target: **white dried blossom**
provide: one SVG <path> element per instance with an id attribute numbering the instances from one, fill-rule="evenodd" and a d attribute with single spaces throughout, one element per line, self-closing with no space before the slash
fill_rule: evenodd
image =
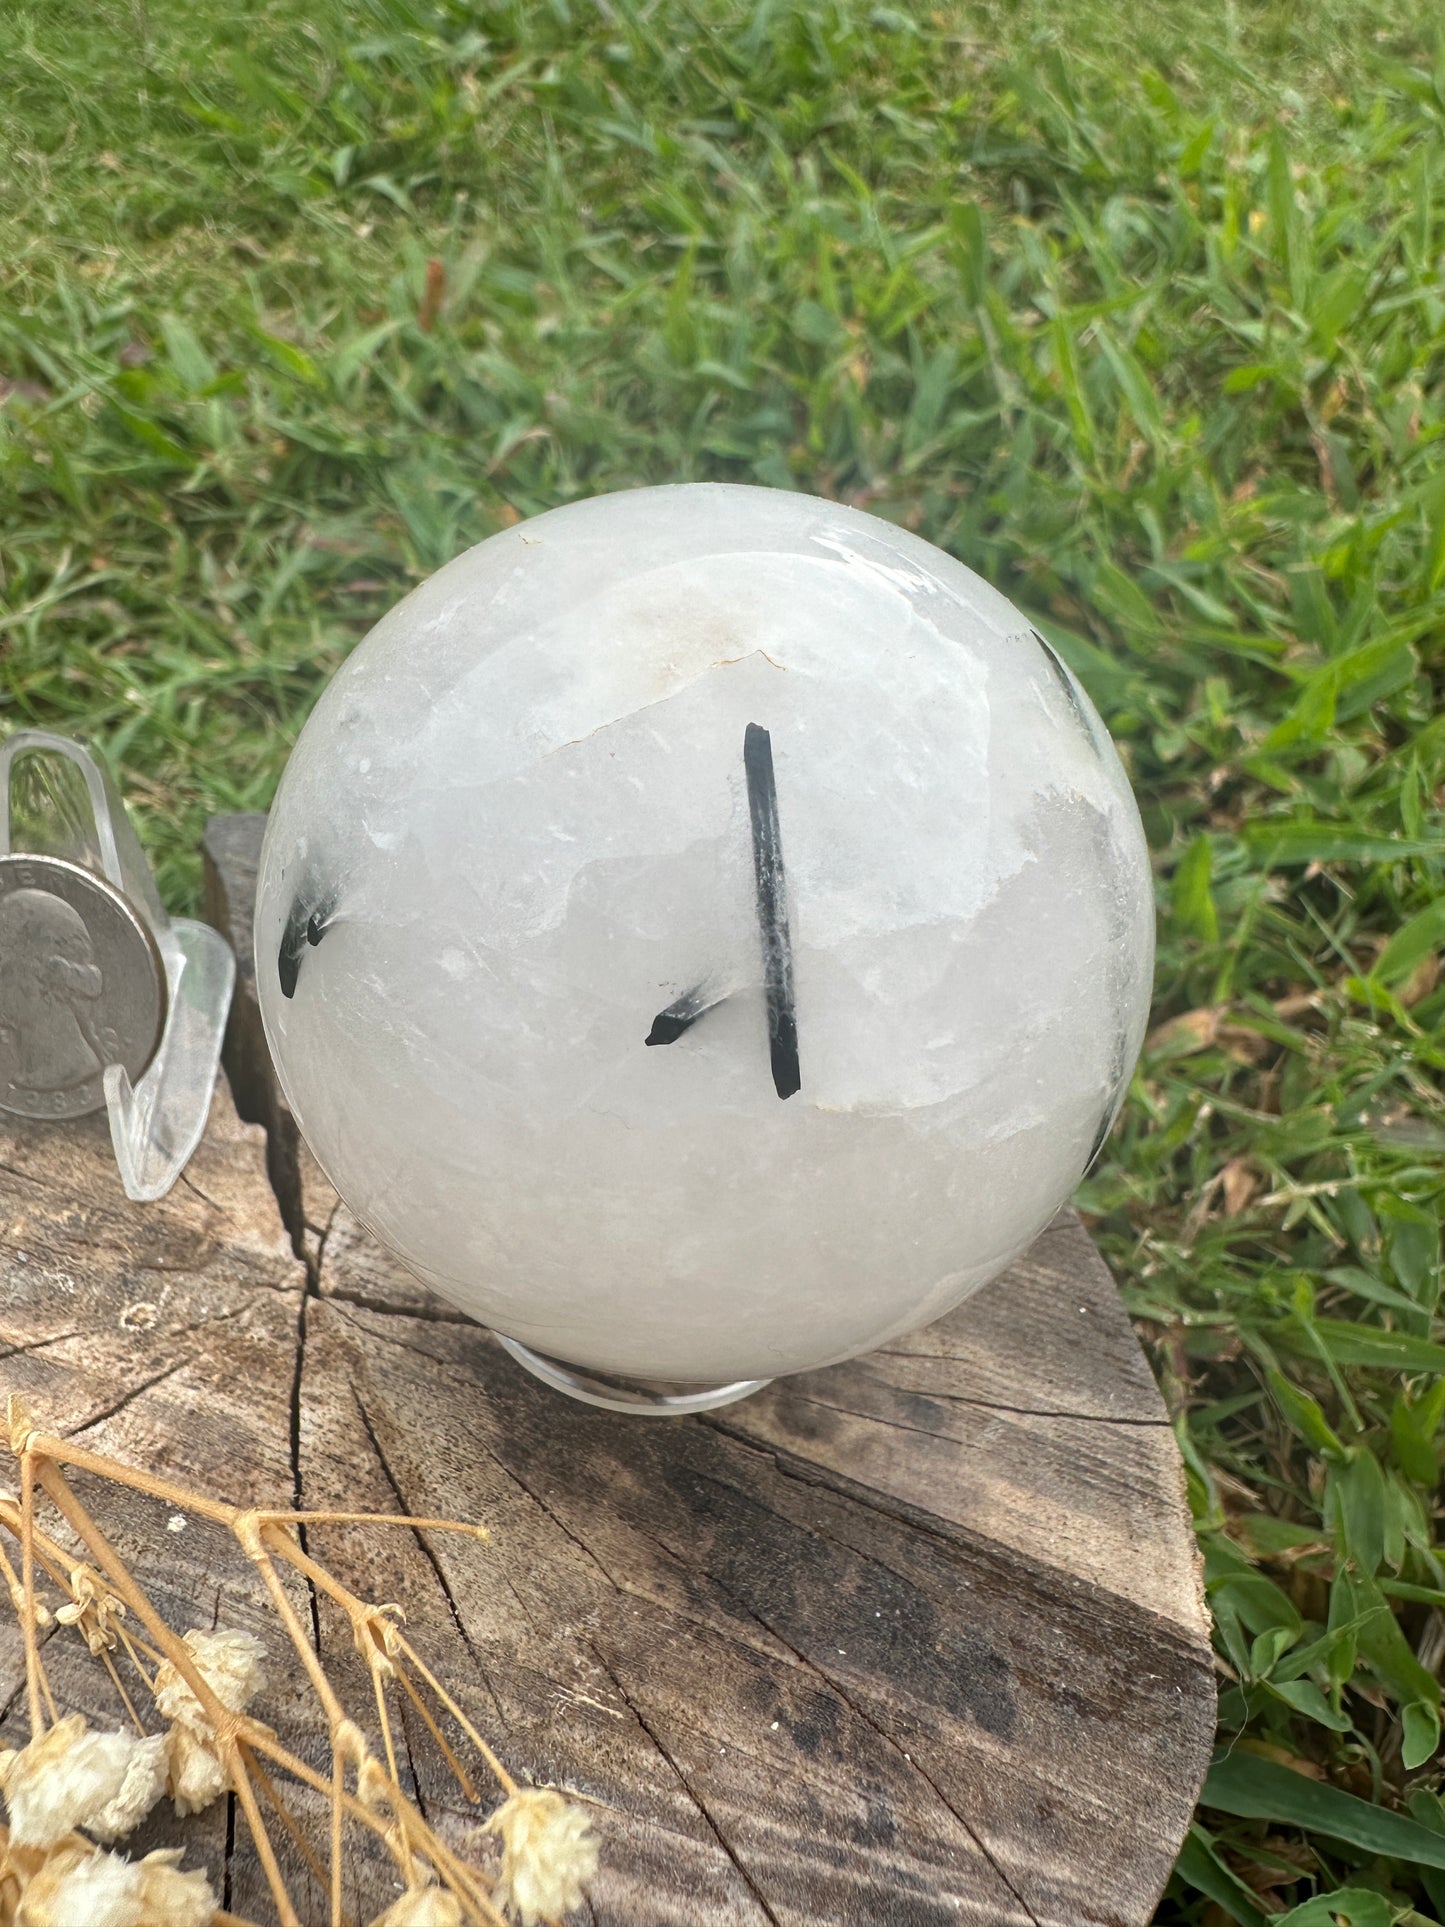
<path id="1" fill-rule="evenodd" d="M 410 1886 L 385 1912 L 372 1921 L 371 1927 L 463 1927 L 464 1917 L 462 1906 L 455 1894 L 437 1885 Z"/>
<path id="2" fill-rule="evenodd" d="M 202 1733 L 184 1723 L 177 1723 L 164 1735 L 166 1783 L 177 1813 L 184 1816 L 204 1810 L 227 1790 L 228 1780 L 213 1734 Z"/>
<path id="3" fill-rule="evenodd" d="M 26 1883 L 15 1911 L 16 1927 L 76 1927 L 82 1920 L 89 1927 L 125 1927 L 135 1916 L 135 1869 L 121 1857 L 103 1851 L 91 1851 L 79 1843 L 54 1850 Z"/>
<path id="4" fill-rule="evenodd" d="M 165 1783 L 164 1737 L 141 1738 L 122 1732 L 91 1732 L 83 1715 L 75 1714 L 60 1721 L 21 1750 L 0 1752 L 0 1783 L 8 1806 L 12 1840 L 19 1846 L 49 1847 L 80 1826 L 108 1842 L 131 1830 L 152 1808 Z"/>
<path id="5" fill-rule="evenodd" d="M 261 1685 L 264 1645 L 252 1634 L 238 1630 L 206 1631 L 190 1630 L 182 1638 L 196 1670 L 224 1707 L 233 1712 L 243 1712 Z M 198 1700 L 177 1669 L 166 1661 L 157 1670 L 154 1696 L 158 1709 L 168 1720 L 180 1720 L 209 1730 L 209 1722 Z"/>
<path id="6" fill-rule="evenodd" d="M 536 1927 L 536 1922 L 557 1920 L 583 1903 L 585 1885 L 597 1872 L 598 1848 L 588 1815 L 552 1789 L 520 1788 L 514 1792 L 486 1821 L 484 1831 L 500 1834 L 503 1845 L 502 1869 L 495 1892 L 498 1905 L 519 1919 L 523 1927 Z"/>
<path id="7" fill-rule="evenodd" d="M 135 1865 L 140 1877 L 138 1927 L 210 1927 L 218 1904 L 207 1877 L 201 1870 L 181 1872 L 182 1849 L 155 1850 Z"/>
<path id="8" fill-rule="evenodd" d="M 117 1792 L 101 1807 L 80 1822 L 94 1838 L 106 1845 L 128 1835 L 151 1810 L 165 1789 L 167 1780 L 166 1738 L 163 1734 L 134 1741 Z"/>
<path id="9" fill-rule="evenodd" d="M 218 1904 L 204 1872 L 180 1872 L 181 1850 L 154 1851 L 138 1863 L 76 1843 L 55 1849 L 25 1884 L 14 1917 L 16 1927 L 115 1927 L 210 1927 Z"/>
<path id="10" fill-rule="evenodd" d="M 229 1783 L 214 1730 L 195 1694 L 176 1668 L 167 1661 L 157 1669 L 154 1697 L 159 1711 L 173 1724 L 165 1737 L 168 1786 L 179 1815 L 201 1811 L 225 1791 Z M 183 1638 L 195 1668 L 223 1706 L 234 1712 L 244 1712 L 260 1685 L 264 1646 L 251 1634 L 241 1631 L 207 1632 L 192 1629 Z"/>

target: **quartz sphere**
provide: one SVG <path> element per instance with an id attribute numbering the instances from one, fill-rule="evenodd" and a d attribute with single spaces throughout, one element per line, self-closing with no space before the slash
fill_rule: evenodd
<path id="1" fill-rule="evenodd" d="M 1134 796 L 1106 730 L 1074 677 L 1018 610 L 962 563 L 896 526 L 830 502 L 764 488 L 690 484 L 606 495 L 559 508 L 494 536 L 440 569 L 375 625 L 323 693 L 289 760 L 265 838 L 256 921 L 260 1006 L 282 1085 L 310 1148 L 355 1214 L 413 1273 L 472 1316 L 540 1353 L 598 1372 L 693 1384 L 776 1375 L 844 1359 L 940 1315 L 1008 1264 L 1054 1216 L 1104 1140 L 1140 1048 L 1152 982 L 1153 922 L 1149 861 Z"/>

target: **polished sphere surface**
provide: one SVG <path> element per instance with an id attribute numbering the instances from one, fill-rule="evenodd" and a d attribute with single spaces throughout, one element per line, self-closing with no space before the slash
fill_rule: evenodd
<path id="1" fill-rule="evenodd" d="M 1109 1128 L 1138 1051 L 1147 1015 L 1154 947 L 1150 871 L 1138 810 L 1114 746 L 1082 688 L 1020 612 L 963 564 L 894 525 L 820 499 L 758 488 L 690 484 L 607 495 L 553 510 L 495 536 L 442 568 L 377 623 L 325 690 L 290 759 L 266 834 L 257 910 L 258 981 L 266 1028 L 284 1089 L 313 1152 L 358 1217 L 420 1277 L 475 1318 L 551 1356 L 596 1370 L 702 1384 L 795 1371 L 850 1356 L 936 1317 L 1007 1265 L 1065 1202 Z"/>

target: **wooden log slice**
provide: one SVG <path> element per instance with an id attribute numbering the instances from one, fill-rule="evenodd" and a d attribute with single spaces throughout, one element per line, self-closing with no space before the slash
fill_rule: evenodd
<path id="1" fill-rule="evenodd" d="M 264 1504 L 442 1514 L 488 1523 L 490 1546 L 437 1533 L 331 1526 L 311 1531 L 311 1549 L 362 1594 L 404 1602 L 412 1638 L 515 1772 L 595 1801 L 604 1858 L 588 1904 L 593 1927 L 1084 1927 L 1147 1922 L 1183 1838 L 1211 1748 L 1214 1699 L 1206 1620 L 1173 1433 L 1108 1273 L 1075 1216 L 1065 1212 L 1024 1259 L 949 1318 L 863 1360 L 786 1380 L 720 1413 L 662 1422 L 620 1418 L 570 1403 L 521 1371 L 483 1329 L 429 1293 L 368 1239 L 310 1162 L 270 1075 L 254 1001 L 249 925 L 261 818 L 217 818 L 207 836 L 209 910 L 243 964 L 226 1065 L 246 1126 L 221 1091 L 203 1148 L 172 1196 L 154 1207 L 124 1201 L 100 1120 L 0 1132 L 4 1389 L 24 1391 L 44 1426 L 207 1489 Z M 204 1529 L 86 1489 L 175 1626 L 240 1624 L 276 1637 L 253 1575 Z M 185 1842 L 236 1912 L 269 1918 L 245 1824 L 224 1803 L 184 1825 L 157 1815 L 134 1846 Z M 420 1720 L 408 1722 L 404 1766 L 431 1821 L 479 1860 L 494 1856 Z M 327 1739 L 295 1668 L 278 1661 L 256 1711 L 325 1771 Z M 364 1923 L 396 1896 L 390 1868 L 362 1857 L 349 1870 L 348 1908 Z M 17 1637 L 4 1633 L 2 1739 L 24 1735 L 23 1664 Z M 55 1674 L 75 1705 L 102 1699 L 77 1641 Z M 315 1625 L 327 1665 L 345 1674 L 347 1633 L 320 1604 Z M 327 1918 L 320 1889 L 300 1882 L 315 1922 Z"/>

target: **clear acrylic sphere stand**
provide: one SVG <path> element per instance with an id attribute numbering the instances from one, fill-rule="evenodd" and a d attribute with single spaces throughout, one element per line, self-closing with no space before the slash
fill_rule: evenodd
<path id="1" fill-rule="evenodd" d="M 716 1409 L 745 1398 L 772 1381 L 765 1379 L 749 1379 L 718 1386 L 700 1386 L 679 1382 L 633 1379 L 589 1370 L 548 1357 L 495 1330 L 492 1334 L 511 1357 L 543 1382 L 580 1402 L 621 1414 L 652 1417 L 681 1416 Z"/>
<path id="2" fill-rule="evenodd" d="M 150 929 L 163 963 L 168 999 L 164 1030 L 149 1066 L 134 1085 L 123 1064 L 105 1065 L 103 1085 L 113 1147 L 127 1197 L 152 1202 L 168 1193 L 201 1140 L 208 1117 L 235 977 L 235 961 L 225 940 L 205 923 L 169 917 L 120 796 L 105 766 L 80 742 L 36 729 L 13 732 L 0 747 L 0 855 L 32 855 L 64 859 L 99 875 L 115 888 Z M 23 773 L 28 808 L 12 811 L 12 783 Z M 83 792 L 70 772 L 79 772 Z"/>

